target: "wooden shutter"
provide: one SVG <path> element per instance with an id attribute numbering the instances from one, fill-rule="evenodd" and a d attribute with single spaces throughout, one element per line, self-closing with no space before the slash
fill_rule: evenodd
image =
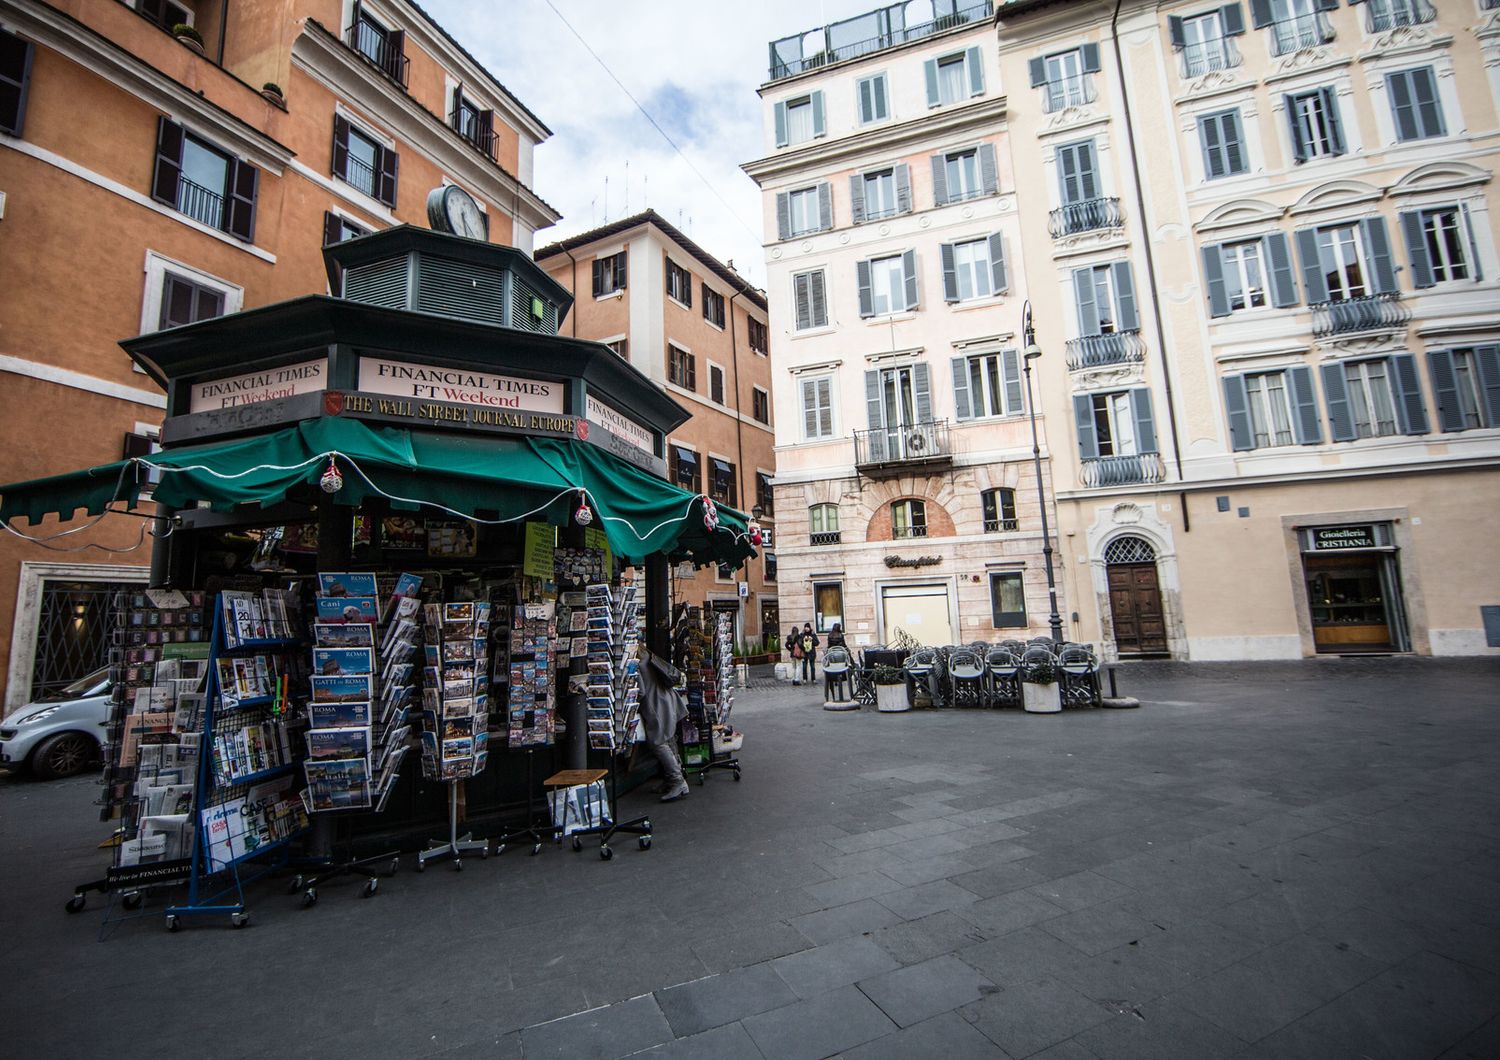
<path id="1" fill-rule="evenodd" d="M 1297 97 L 1287 93 L 1283 98 L 1283 104 L 1288 120 L 1294 163 L 1301 163 L 1306 161 L 1309 153 L 1309 146 L 1304 137 L 1302 125 L 1297 112 Z"/>
<path id="2" fill-rule="evenodd" d="M 785 100 L 774 104 L 774 124 L 776 147 L 782 147 L 788 145 L 787 117 Z"/>
<path id="3" fill-rule="evenodd" d="M 969 80 L 971 97 L 982 95 L 985 90 L 985 82 L 981 50 L 977 45 L 967 50 L 965 61 Z"/>
<path id="4" fill-rule="evenodd" d="M 1441 432 L 1452 432 L 1464 430 L 1465 426 L 1458 398 L 1452 350 L 1428 350 L 1429 371 L 1433 385 L 1438 420 Z"/>
<path id="5" fill-rule="evenodd" d="M 1225 36 L 1243 35 L 1245 31 L 1245 23 L 1242 9 L 1238 3 L 1233 3 L 1220 8 L 1221 22 Z"/>
<path id="6" fill-rule="evenodd" d="M 384 56 L 385 63 L 384 68 L 386 73 L 393 79 L 405 87 L 406 81 L 403 67 L 405 30 L 390 30 L 386 32 Z"/>
<path id="7" fill-rule="evenodd" d="M 1343 363 L 1331 363 L 1320 365 L 1330 425 L 1330 437 L 1335 442 L 1355 440 L 1356 432 L 1349 403 Z"/>
<path id="8" fill-rule="evenodd" d="M 382 146 L 377 151 L 378 172 L 376 176 L 376 198 L 386 205 L 394 209 L 397 202 L 397 193 L 399 158 L 397 152 Z"/>
<path id="9" fill-rule="evenodd" d="M 1250 0 L 1251 12 L 1253 26 L 1258 29 L 1264 28 L 1272 24 L 1274 20 L 1272 9 L 1271 0 Z"/>
<path id="10" fill-rule="evenodd" d="M 325 249 L 342 241 L 343 235 L 343 219 L 330 211 L 324 211 L 324 226 L 323 245 Z M 324 253 L 324 261 L 329 283 L 329 293 L 335 297 L 342 297 L 342 267 L 331 256 Z"/>
<path id="11" fill-rule="evenodd" d="M 1337 11 L 1339 4 L 1339 0 L 1315 0 L 1315 9 L 1319 11 Z"/>
<path id="12" fill-rule="evenodd" d="M 592 263 L 592 293 L 595 298 L 600 297 L 603 293 L 603 260 L 596 258 Z"/>
<path id="13" fill-rule="evenodd" d="M 32 44 L 10 33 L 0 30 L 0 131 L 16 137 L 22 136 L 34 48 Z"/>
<path id="14" fill-rule="evenodd" d="M 1430 433 L 1414 356 L 1409 353 L 1391 355 L 1389 359 L 1396 407 L 1400 424 L 1406 435 L 1419 435 Z"/>
<path id="15" fill-rule="evenodd" d="M 1005 391 L 1005 412 L 1012 415 L 1022 413 L 1023 409 L 1021 372 L 1018 351 L 1013 348 L 1001 351 L 1002 378 Z"/>
<path id="16" fill-rule="evenodd" d="M 153 199 L 176 208 L 179 183 L 182 169 L 183 151 L 185 137 L 182 128 L 165 117 L 159 117 L 155 162 L 151 193 Z"/>
<path id="17" fill-rule="evenodd" d="M 1098 72 L 1101 68 L 1099 46 L 1095 43 L 1085 43 L 1079 48 L 1082 72 L 1086 74 Z"/>
<path id="18" fill-rule="evenodd" d="M 1231 110 L 1222 113 L 1219 117 L 1219 122 L 1225 175 L 1239 174 L 1245 172 L 1246 168 L 1243 139 L 1238 110 Z"/>
<path id="19" fill-rule="evenodd" d="M 870 261 L 861 259 L 856 266 L 860 317 L 865 318 L 874 316 Z"/>
<path id="20" fill-rule="evenodd" d="M 880 374 L 878 370 L 866 370 L 865 375 L 865 385 L 867 401 L 867 412 L 870 430 L 877 430 L 886 426 L 884 418 L 884 409 L 880 391 Z"/>
<path id="21" fill-rule="evenodd" d="M 1139 320 L 1131 265 L 1127 260 L 1111 264 L 1114 293 L 1117 310 L 1117 331 L 1134 331 L 1139 329 Z"/>
<path id="22" fill-rule="evenodd" d="M 1100 324 L 1094 284 L 1094 267 L 1075 269 L 1073 274 L 1080 336 L 1086 337 L 1100 335 Z"/>
<path id="23" fill-rule="evenodd" d="M 1074 394 L 1073 399 L 1075 415 L 1075 427 L 1078 441 L 1080 458 L 1084 460 L 1098 459 L 1099 455 L 1096 429 L 1093 418 L 1092 397 L 1087 394 Z"/>
<path id="24" fill-rule="evenodd" d="M 1459 207 L 1463 219 L 1469 251 L 1468 266 L 1469 264 L 1469 279 L 1480 283 L 1483 279 L 1483 273 L 1478 246 L 1468 204 L 1462 202 Z"/>
<path id="25" fill-rule="evenodd" d="M 828 317 L 826 301 L 825 274 L 820 271 L 809 274 L 810 309 L 814 326 L 825 326 L 828 322 Z"/>
<path id="26" fill-rule="evenodd" d="M 924 62 L 924 71 L 928 108 L 934 108 L 940 105 L 941 101 L 939 89 L 937 63 L 935 59 L 929 59 Z"/>
<path id="27" fill-rule="evenodd" d="M 990 235 L 988 239 L 988 246 L 992 285 L 992 294 L 999 294 L 1005 292 L 1008 288 L 1008 281 L 1003 234 L 997 232 Z"/>
<path id="28" fill-rule="evenodd" d="M 493 159 L 495 155 L 494 118 L 494 111 L 490 109 L 480 110 L 479 123 L 480 146 L 486 155 Z"/>
<path id="29" fill-rule="evenodd" d="M 1320 444 L 1321 440 L 1321 427 L 1316 395 L 1311 369 L 1303 364 L 1287 369 L 1287 381 L 1293 409 L 1293 426 L 1297 443 L 1304 445 Z"/>
<path id="30" fill-rule="evenodd" d="M 1185 47 L 1185 34 L 1183 20 L 1180 16 L 1169 16 L 1168 23 L 1170 42 L 1174 48 L 1180 49 Z"/>
<path id="31" fill-rule="evenodd" d="M 953 244 L 944 243 L 940 245 L 941 268 L 943 279 L 944 300 L 949 303 L 957 302 L 959 298 L 956 274 L 955 253 Z"/>
<path id="32" fill-rule="evenodd" d="M 1220 245 L 1204 246 L 1201 252 L 1207 292 L 1210 305 L 1210 313 L 1212 317 L 1224 317 L 1232 313 L 1222 266 L 1222 249 Z"/>
<path id="33" fill-rule="evenodd" d="M 994 145 L 990 143 L 981 143 L 977 149 L 982 191 L 986 195 L 993 195 L 998 193 L 998 182 L 996 158 Z"/>
<path id="34" fill-rule="evenodd" d="M 1093 139 L 1056 148 L 1063 203 L 1069 205 L 1098 198 L 1099 187 Z"/>
<path id="35" fill-rule="evenodd" d="M 908 250 L 903 253 L 902 258 L 905 298 L 905 310 L 915 309 L 918 305 L 918 286 L 915 254 L 914 250 Z M 925 370 L 926 366 L 920 366 Z"/>
<path id="36" fill-rule="evenodd" d="M 1404 141 L 1420 138 L 1422 134 L 1412 92 L 1411 77 L 1416 71 L 1399 71 L 1386 75 L 1387 90 L 1390 97 L 1397 138 Z"/>
<path id="37" fill-rule="evenodd" d="M 875 108 L 874 103 L 874 79 L 866 78 L 857 82 L 857 103 L 860 115 L 860 123 L 865 124 L 874 121 Z"/>
<path id="38" fill-rule="evenodd" d="M 784 240 L 791 238 L 790 195 L 786 192 L 779 192 L 776 196 L 776 208 L 778 232 L 779 239 Z"/>
<path id="39" fill-rule="evenodd" d="M 909 166 L 905 163 L 898 163 L 894 168 L 894 175 L 896 190 L 897 208 L 899 213 L 909 213 L 912 209 L 912 200 L 910 174 Z"/>
<path id="40" fill-rule="evenodd" d="M 1334 90 L 1328 87 L 1318 89 L 1325 113 L 1325 120 L 1329 131 L 1332 153 L 1338 155 L 1344 154 L 1347 149 L 1342 129 L 1342 124 L 1336 96 Z"/>
<path id="41" fill-rule="evenodd" d="M 1412 272 L 1414 286 L 1418 288 L 1426 288 L 1436 285 L 1431 261 L 1426 242 L 1421 211 L 1408 211 L 1400 213 L 1400 219 Z"/>
<path id="42" fill-rule="evenodd" d="M 946 157 L 942 155 L 933 155 L 931 159 L 933 184 L 934 206 L 941 206 L 947 204 L 948 196 L 946 181 Z"/>
<path id="43" fill-rule="evenodd" d="M 889 108 L 887 94 L 886 79 L 884 75 L 879 75 L 870 79 L 872 99 L 874 104 L 872 121 L 884 121 L 889 116 Z"/>
<path id="44" fill-rule="evenodd" d="M 334 118 L 331 168 L 332 174 L 342 179 L 348 180 L 348 170 L 350 123 L 341 116 L 336 114 Z"/>
<path id="45" fill-rule="evenodd" d="M 1139 387 L 1129 390 L 1131 408 L 1135 423 L 1137 451 L 1142 454 L 1159 452 L 1154 423 L 1151 396 L 1149 388 Z"/>
<path id="46" fill-rule="evenodd" d="M 815 91 L 810 94 L 813 122 L 813 137 L 818 138 L 824 136 L 826 132 L 826 125 L 824 101 L 824 95 L 822 91 Z"/>
<path id="47" fill-rule="evenodd" d="M 865 218 L 864 187 L 864 177 L 860 174 L 853 174 L 850 179 L 851 224 L 860 224 L 864 222 Z"/>
<path id="48" fill-rule="evenodd" d="M 1029 60 L 1028 65 L 1031 88 L 1043 86 L 1047 81 L 1045 58 L 1038 57 Z"/>
<path id="49" fill-rule="evenodd" d="M 804 330 L 812 326 L 810 295 L 810 274 L 800 274 L 793 277 L 796 326 L 798 330 Z"/>
<path id="50" fill-rule="evenodd" d="M 930 384 L 930 369 L 928 363 L 923 362 L 913 365 L 912 371 L 915 414 L 918 424 L 932 423 L 932 408 Z"/>
<path id="51" fill-rule="evenodd" d="M 833 228 L 831 189 L 831 184 L 827 182 L 821 182 L 817 187 L 817 193 L 819 209 L 819 231 L 825 231 Z"/>
<path id="52" fill-rule="evenodd" d="M 1384 218 L 1377 216 L 1363 219 L 1359 222 L 1365 247 L 1370 257 L 1369 271 L 1373 276 L 1375 293 L 1387 293 L 1396 291 L 1397 286 L 1391 250 Z"/>
<path id="53" fill-rule="evenodd" d="M 801 398 L 804 421 L 804 438 L 811 439 L 819 437 L 818 426 L 818 414 L 816 400 L 815 380 L 804 378 L 801 382 Z"/>
<path id="54" fill-rule="evenodd" d="M 229 234 L 247 242 L 253 242 L 255 224 L 259 169 L 255 166 L 242 160 L 232 159 L 230 165 L 225 229 Z"/>
<path id="55" fill-rule="evenodd" d="M 1500 427 L 1500 345 L 1487 345 L 1474 348 L 1473 355 L 1478 374 L 1486 426 L 1491 428 Z"/>
<path id="56" fill-rule="evenodd" d="M 1270 282 L 1273 304 L 1278 307 L 1286 307 L 1298 304 L 1299 299 L 1288 241 L 1285 233 L 1275 232 L 1264 237 L 1264 243 L 1269 261 Z"/>
<path id="57" fill-rule="evenodd" d="M 1248 399 L 1244 377 L 1240 375 L 1230 375 L 1222 379 L 1225 398 L 1225 405 L 1230 431 L 1231 448 L 1235 451 L 1245 451 L 1255 448 L 1253 432 L 1248 406 Z"/>
<path id="58" fill-rule="evenodd" d="M 1223 176 L 1228 172 L 1224 152 L 1223 131 L 1220 125 L 1220 115 L 1212 114 L 1202 118 L 1198 121 L 1203 156 L 1205 177 L 1211 179 Z"/>
<path id="59" fill-rule="evenodd" d="M 1308 305 L 1326 303 L 1330 298 L 1318 243 L 1316 229 L 1297 229 L 1295 234 L 1303 273 L 1303 280 Z"/>
<path id="60" fill-rule="evenodd" d="M 951 363 L 955 404 L 955 415 L 958 420 L 967 420 L 974 416 L 970 398 L 968 367 L 968 357 L 953 357 Z"/>

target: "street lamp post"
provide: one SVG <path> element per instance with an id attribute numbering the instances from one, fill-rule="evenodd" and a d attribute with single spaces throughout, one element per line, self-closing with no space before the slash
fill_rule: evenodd
<path id="1" fill-rule="evenodd" d="M 1058 609 L 1053 560 L 1053 551 L 1046 508 L 1046 496 L 1044 488 L 1035 410 L 1031 382 L 1031 362 L 1042 355 L 1042 350 L 1037 346 L 1031 306 L 1028 299 L 1024 304 L 1022 324 L 1025 344 L 1023 363 L 1033 445 L 1033 456 L 1040 509 L 1044 559 L 1050 605 L 1049 624 L 1054 644 L 1060 646 L 1063 641 L 1062 624 Z"/>

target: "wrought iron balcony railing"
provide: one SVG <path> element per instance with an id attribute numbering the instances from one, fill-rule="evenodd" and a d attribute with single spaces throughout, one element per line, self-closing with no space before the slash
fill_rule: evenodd
<path id="1" fill-rule="evenodd" d="M 1411 318 L 1411 310 L 1401 302 L 1399 294 L 1393 292 L 1312 304 L 1314 335 L 1320 338 L 1368 331 L 1385 331 L 1404 327 Z"/>
<path id="2" fill-rule="evenodd" d="M 1188 44 L 1183 47 L 1181 53 L 1182 74 L 1184 78 L 1194 78 L 1210 72 L 1224 70 L 1240 66 L 1243 60 L 1233 37 L 1223 36 L 1216 38 Z"/>
<path id="3" fill-rule="evenodd" d="M 924 525 L 910 525 L 906 526 L 892 526 L 892 539 L 897 540 L 924 538 L 928 535 L 928 528 Z"/>
<path id="4" fill-rule="evenodd" d="M 1426 0 L 1371 0 L 1367 3 L 1366 24 L 1369 32 L 1378 33 L 1401 27 L 1418 25 L 1434 21 L 1436 17 L 1436 9 Z"/>
<path id="5" fill-rule="evenodd" d="M 347 183 L 366 194 L 375 195 L 375 171 L 368 163 L 351 153 L 347 158 L 344 177 Z"/>
<path id="6" fill-rule="evenodd" d="M 1273 56 L 1284 56 L 1334 40 L 1334 32 L 1331 24 L 1323 12 L 1314 12 L 1275 21 L 1271 24 Z"/>
<path id="7" fill-rule="evenodd" d="M 922 421 L 916 424 L 854 432 L 856 455 L 856 465 L 862 469 L 871 467 L 951 460 L 951 453 L 948 421 Z"/>
<path id="8" fill-rule="evenodd" d="M 182 213 L 204 224 L 217 229 L 224 228 L 224 199 L 223 195 L 203 187 L 184 177 L 180 177 L 178 182 L 177 207 Z"/>
<path id="9" fill-rule="evenodd" d="M 1045 113 L 1054 113 L 1070 106 L 1078 106 L 1094 102 L 1097 97 L 1093 85 L 1091 77 L 1087 74 L 1080 74 L 1053 81 L 1049 81 L 1042 85 Z"/>
<path id="10" fill-rule="evenodd" d="M 1065 342 L 1065 357 L 1070 370 L 1144 362 L 1145 344 L 1138 330 L 1130 330 L 1070 339 Z"/>
<path id="11" fill-rule="evenodd" d="M 457 107 L 449 114 L 449 124 L 459 135 L 463 139 L 487 157 L 493 159 L 494 155 L 493 146 L 495 137 L 492 129 L 485 126 L 480 120 L 478 115 L 473 109 L 465 107 Z"/>
<path id="12" fill-rule="evenodd" d="M 1118 197 L 1099 197 L 1066 204 L 1051 211 L 1049 217 L 1049 230 L 1054 239 L 1088 231 L 1115 229 L 1123 226 L 1123 216 Z"/>
<path id="13" fill-rule="evenodd" d="M 839 544 L 841 539 L 841 532 L 837 530 L 832 531 L 816 532 L 810 533 L 810 544 L 814 546 L 822 546 Z"/>
<path id="14" fill-rule="evenodd" d="M 854 17 L 770 42 L 769 81 L 776 81 L 841 61 L 865 56 L 902 44 L 923 39 L 953 28 L 990 18 L 994 5 L 986 0 L 920 24 L 904 25 L 906 3 L 896 3 Z"/>
<path id="15" fill-rule="evenodd" d="M 363 19 L 357 19 L 346 31 L 345 42 L 383 72 L 388 77 L 404 89 L 408 87 L 409 62 L 398 42 L 393 42 L 388 34 Z"/>
<path id="16" fill-rule="evenodd" d="M 983 529 L 985 533 L 1015 532 L 1018 528 L 1018 519 L 985 519 L 983 523 Z"/>
<path id="17" fill-rule="evenodd" d="M 1082 484 L 1087 488 L 1100 488 L 1136 484 L 1150 484 L 1162 481 L 1165 473 L 1161 456 L 1155 452 L 1146 454 L 1110 456 L 1084 460 L 1081 471 Z"/>

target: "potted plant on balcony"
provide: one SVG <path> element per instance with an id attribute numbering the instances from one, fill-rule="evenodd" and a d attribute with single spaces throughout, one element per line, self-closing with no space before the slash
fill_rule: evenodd
<path id="1" fill-rule="evenodd" d="M 201 55 L 205 54 L 203 36 L 192 26 L 185 23 L 178 23 L 173 26 L 171 31 L 173 35 L 180 43 Z"/>
<path id="2" fill-rule="evenodd" d="M 281 107 L 285 108 L 285 100 L 283 92 L 279 85 L 273 82 L 267 82 L 262 86 L 261 94 L 269 101 Z"/>
<path id="3" fill-rule="evenodd" d="M 1060 689 L 1057 683 L 1058 675 L 1056 664 L 1049 658 L 1036 658 L 1023 661 L 1020 671 L 1023 709 L 1030 713 L 1053 713 L 1061 711 Z"/>
<path id="4" fill-rule="evenodd" d="M 882 664 L 875 666 L 873 676 L 878 712 L 904 712 L 910 709 L 906 686 L 906 675 L 901 667 Z"/>

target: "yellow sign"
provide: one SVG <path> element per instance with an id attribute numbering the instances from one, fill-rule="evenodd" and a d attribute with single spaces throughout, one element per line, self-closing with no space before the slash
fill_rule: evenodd
<path id="1" fill-rule="evenodd" d="M 544 523 L 528 522 L 525 527 L 525 545 L 523 559 L 523 574 L 550 580 L 555 577 L 556 528 L 549 524 Z"/>

